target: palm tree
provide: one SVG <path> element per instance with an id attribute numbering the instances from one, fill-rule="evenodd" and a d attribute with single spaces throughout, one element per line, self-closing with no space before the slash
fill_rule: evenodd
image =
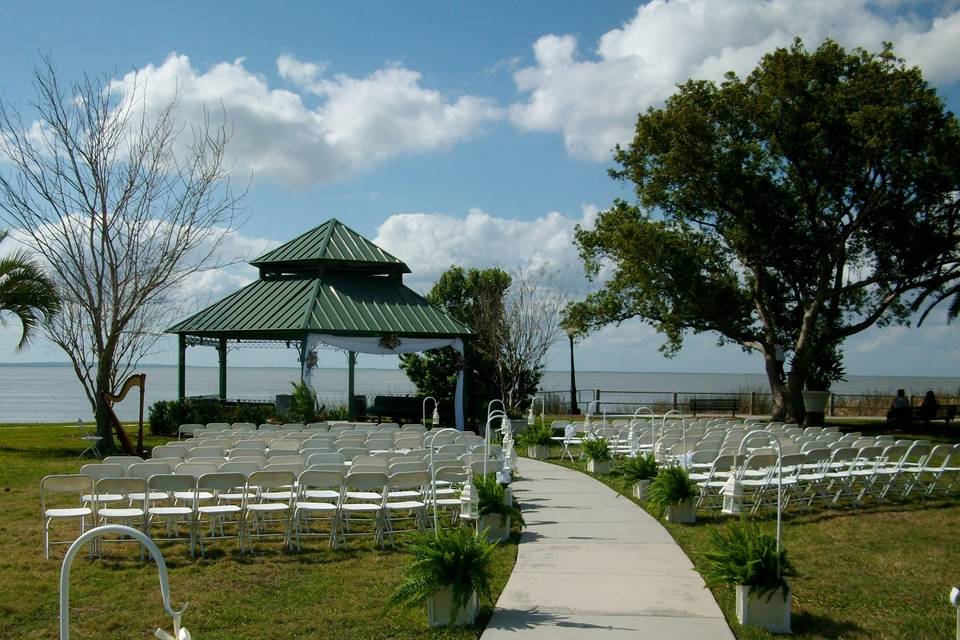
<path id="1" fill-rule="evenodd" d="M 920 316 L 918 326 L 922 324 L 933 309 L 940 304 L 952 298 L 947 308 L 947 319 L 948 323 L 960 316 L 960 263 L 955 262 L 953 266 L 941 280 L 942 284 L 939 288 L 931 288 L 918 297 L 911 308 L 916 312 L 930 298 L 932 298 Z"/>
<path id="2" fill-rule="evenodd" d="M 34 335 L 41 323 L 50 319 L 59 309 L 59 299 L 55 286 L 35 260 L 24 251 L 15 251 L 0 258 L 0 322 L 8 311 L 19 319 L 22 325 L 22 335 L 16 349 L 22 349 Z M 7 238 L 8 232 L 0 229 L 0 245 Z"/>

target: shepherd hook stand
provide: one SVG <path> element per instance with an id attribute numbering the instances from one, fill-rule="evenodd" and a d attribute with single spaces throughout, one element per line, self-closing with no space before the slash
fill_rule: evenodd
<path id="1" fill-rule="evenodd" d="M 150 553 L 157 562 L 163 607 L 173 620 L 173 636 L 158 627 L 154 635 L 161 640 L 192 640 L 189 631 L 180 624 L 182 614 L 187 608 L 186 603 L 180 611 L 175 611 L 171 608 L 167 568 L 162 553 L 153 541 L 141 531 L 125 525 L 104 525 L 87 531 L 78 537 L 67 550 L 60 573 L 60 598 L 59 602 L 60 618 L 60 640 L 69 640 L 69 581 L 71 565 L 74 558 L 84 544 L 107 533 L 120 534 L 136 538 Z"/>

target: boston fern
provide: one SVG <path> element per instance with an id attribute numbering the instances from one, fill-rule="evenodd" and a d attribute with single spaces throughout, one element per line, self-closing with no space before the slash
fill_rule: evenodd
<path id="1" fill-rule="evenodd" d="M 418 606 L 449 586 L 452 591 L 452 605 L 449 625 L 453 624 L 459 612 L 466 607 L 474 591 L 486 598 L 491 598 L 490 583 L 492 556 L 497 544 L 486 541 L 485 537 L 477 534 L 470 528 L 459 527 L 451 529 L 441 529 L 437 533 L 427 532 L 416 534 L 408 549 L 412 557 L 412 562 L 406 569 L 404 581 L 389 598 L 387 606 Z"/>
<path id="2" fill-rule="evenodd" d="M 641 480 L 650 480 L 656 477 L 658 470 L 658 464 L 653 454 L 649 453 L 645 455 L 638 454 L 634 457 L 625 458 L 618 466 L 617 471 L 620 475 L 622 480 L 624 490 Z"/>
<path id="3" fill-rule="evenodd" d="M 650 485 L 647 492 L 647 503 L 656 513 L 661 514 L 669 507 L 676 507 L 698 496 L 699 492 L 697 485 L 691 480 L 687 471 L 679 466 L 669 466 L 660 470 Z"/>
<path id="4" fill-rule="evenodd" d="M 608 441 L 602 438 L 591 438 L 583 441 L 582 448 L 585 455 L 591 460 L 595 462 L 604 462 L 612 459 Z"/>
<path id="5" fill-rule="evenodd" d="M 788 586 L 786 578 L 796 576 L 795 570 L 781 547 L 779 554 L 779 568 L 776 546 L 776 538 L 769 534 L 761 532 L 758 524 L 742 521 L 729 523 L 725 531 L 715 530 L 710 533 L 710 550 L 705 554 L 702 574 L 709 587 L 721 584 L 742 585 L 750 587 L 750 593 L 759 597 L 766 596 L 768 602 L 778 588 L 783 588 L 783 594 L 786 599 Z"/>
<path id="6" fill-rule="evenodd" d="M 510 504 L 506 504 L 506 488 L 497 481 L 494 474 L 487 474 L 474 476 L 474 483 L 479 502 L 479 514 L 482 516 L 494 514 L 500 514 L 500 522 L 502 527 L 508 517 L 522 528 L 525 524 L 517 499 L 512 499 Z"/>
<path id="7" fill-rule="evenodd" d="M 519 443 L 526 447 L 537 446 L 548 446 L 552 444 L 553 430 L 549 425 L 543 424 L 537 424 L 530 427 L 518 436 Z"/>
<path id="8" fill-rule="evenodd" d="M 631 484 L 641 480 L 647 480 L 655 478 L 658 472 L 658 464 L 653 454 L 649 453 L 645 455 L 640 455 L 630 458 L 625 458 L 618 468 L 618 471 L 626 484 Z"/>

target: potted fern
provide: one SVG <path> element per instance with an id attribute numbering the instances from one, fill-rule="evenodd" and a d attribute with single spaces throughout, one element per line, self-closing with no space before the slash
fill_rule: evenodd
<path id="1" fill-rule="evenodd" d="M 650 485 L 647 492 L 647 503 L 659 517 L 665 514 L 667 522 L 682 523 L 692 523 L 696 521 L 696 513 L 694 502 L 699 493 L 696 483 L 691 480 L 688 473 L 684 468 L 674 465 L 660 470 Z"/>
<path id="2" fill-rule="evenodd" d="M 643 499 L 652 480 L 658 473 L 658 464 L 653 454 L 649 453 L 645 455 L 638 454 L 634 457 L 625 459 L 619 466 L 618 470 L 623 480 L 624 490 L 630 487 L 634 498 Z"/>
<path id="3" fill-rule="evenodd" d="M 757 524 L 743 521 L 729 523 L 725 531 L 715 530 L 710 533 L 710 550 L 705 554 L 703 575 L 709 585 L 727 584 L 736 586 L 736 609 L 738 621 L 742 624 L 757 625 L 775 633 L 791 633 L 791 599 L 790 588 L 786 578 L 796 575 L 784 549 L 778 549 L 775 536 L 762 532 Z"/>
<path id="4" fill-rule="evenodd" d="M 516 522 L 522 529 L 525 524 L 518 502 L 509 494 L 506 487 L 497 481 L 494 474 L 477 475 L 474 479 L 474 486 L 478 496 L 480 521 L 478 529 L 487 531 L 487 538 L 492 541 L 505 541 L 509 536 L 512 522 Z"/>
<path id="5" fill-rule="evenodd" d="M 537 460 L 544 460 L 548 458 L 553 435 L 553 428 L 547 425 L 540 423 L 529 427 L 527 430 L 519 435 L 519 442 L 526 447 L 528 457 Z"/>
<path id="6" fill-rule="evenodd" d="M 435 533 L 417 533 L 408 548 L 413 560 L 406 568 L 404 581 L 388 600 L 388 606 L 413 606 L 427 602 L 429 625 L 434 626 L 446 625 L 450 626 L 473 625 L 479 609 L 479 595 L 489 599 L 492 555 L 496 545 L 468 528 L 457 527 L 450 529 L 442 529 Z"/>
<path id="7" fill-rule="evenodd" d="M 583 452 L 588 457 L 587 466 L 587 470 L 592 473 L 601 474 L 610 474 L 612 463 L 612 457 L 608 442 L 602 438 L 592 438 L 584 441 L 582 446 Z"/>

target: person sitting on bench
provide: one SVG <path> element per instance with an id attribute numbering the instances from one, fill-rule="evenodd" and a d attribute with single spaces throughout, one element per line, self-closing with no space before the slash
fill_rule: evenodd
<path id="1" fill-rule="evenodd" d="M 924 421 L 925 425 L 929 425 L 930 420 L 935 418 L 937 416 L 940 406 L 933 391 L 934 390 L 928 390 L 920 407 L 920 415 Z"/>
<path id="2" fill-rule="evenodd" d="M 892 402 L 887 415 L 887 419 L 888 423 L 892 422 L 900 426 L 909 426 L 912 418 L 910 403 L 905 394 L 905 389 L 898 389 L 897 393 Z"/>

